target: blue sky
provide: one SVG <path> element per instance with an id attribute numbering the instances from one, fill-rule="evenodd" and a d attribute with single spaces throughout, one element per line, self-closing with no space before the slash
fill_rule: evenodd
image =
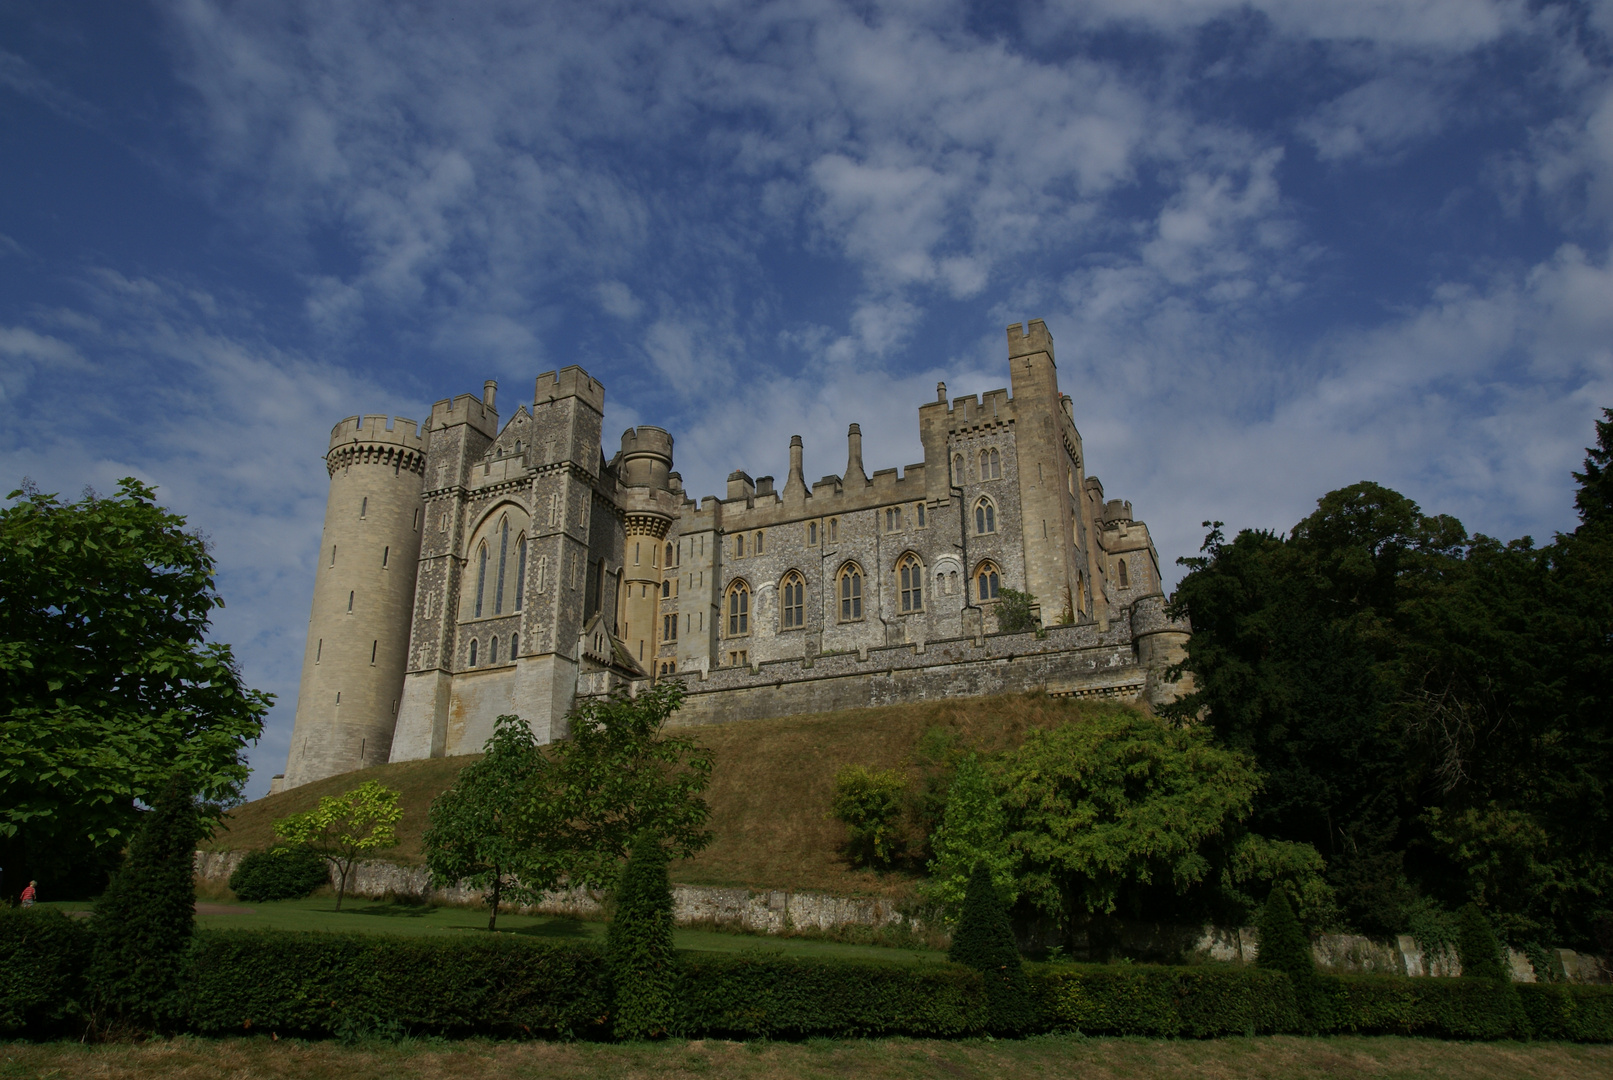
<path id="1" fill-rule="evenodd" d="M 1046 318 L 1093 472 L 1149 522 L 1166 562 L 1197 549 L 1203 519 L 1286 529 L 1328 489 L 1371 478 L 1502 538 L 1572 528 L 1572 478 L 1600 407 L 1613 404 L 1613 4 L 1490 0 L 1098 0 L 991 5 L 933 2 L 394 3 L 0 0 L 0 475 L 72 494 L 137 474 L 214 541 L 227 606 L 215 623 L 253 683 L 281 696 L 254 760 L 253 795 L 284 765 L 327 482 L 320 457 L 334 422 L 359 411 L 425 418 L 431 402 L 499 378 L 506 415 L 540 371 L 578 362 L 608 387 L 607 437 L 641 421 L 669 428 L 688 489 L 714 495 L 731 469 L 784 476 L 789 435 L 804 435 L 809 477 L 842 470 L 846 424 L 861 422 L 870 469 L 920 460 L 915 411 L 943 378 L 954 395 L 1005 386 L 1004 325 Z"/>

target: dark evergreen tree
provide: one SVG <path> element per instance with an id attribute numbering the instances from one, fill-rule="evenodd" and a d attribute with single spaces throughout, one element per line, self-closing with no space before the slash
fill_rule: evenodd
<path id="1" fill-rule="evenodd" d="M 1482 978 L 1505 982 L 1511 980 L 1499 946 L 1488 920 L 1476 904 L 1468 903 L 1461 908 L 1458 915 L 1457 951 L 1464 977 Z"/>
<path id="2" fill-rule="evenodd" d="M 1035 1007 L 1006 909 L 994 885 L 987 863 L 976 862 L 968 882 L 964 901 L 949 953 L 950 961 L 979 970 L 983 976 L 989 1011 L 989 1027 L 994 1033 L 1014 1035 L 1030 1030 L 1036 1022 Z"/>
<path id="3" fill-rule="evenodd" d="M 1321 1025 L 1324 1004 L 1318 980 L 1310 941 L 1298 921 L 1283 889 L 1273 887 L 1262 914 L 1259 925 L 1258 967 L 1283 972 L 1288 975 L 1294 987 L 1297 1005 L 1307 1026 L 1313 1030 Z"/>
<path id="4" fill-rule="evenodd" d="M 136 832 L 125 864 L 114 876 L 94 910 L 95 945 L 89 973 L 90 983 L 103 1023 L 144 1028 L 169 1026 L 176 1017 L 182 965 L 194 931 L 194 851 L 203 834 L 202 817 L 189 785 L 177 774 L 168 781 Z"/>
<path id="5" fill-rule="evenodd" d="M 673 934 L 673 903 L 667 872 L 668 856 L 657 835 L 647 830 L 639 835 L 617 885 L 614 914 L 607 931 L 607 953 L 615 1003 L 613 1029 L 617 1038 L 642 1039 L 665 1037 L 673 1022 L 676 997 L 677 970 Z"/>

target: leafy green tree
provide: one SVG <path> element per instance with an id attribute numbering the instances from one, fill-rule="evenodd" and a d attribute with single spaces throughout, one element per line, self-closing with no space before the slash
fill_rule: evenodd
<path id="1" fill-rule="evenodd" d="M 1244 833 L 1233 842 L 1229 857 L 1222 863 L 1218 916 L 1226 922 L 1241 924 L 1259 911 L 1255 896 L 1279 888 L 1289 897 L 1296 917 L 1301 926 L 1311 931 L 1321 931 L 1338 922 L 1338 912 L 1334 891 L 1325 878 L 1326 865 L 1319 853 L 1310 844 L 1270 839 L 1253 833 Z"/>
<path id="2" fill-rule="evenodd" d="M 990 1028 L 994 1033 L 1016 1035 L 1030 1030 L 1037 1021 L 1036 1009 L 1003 898 L 994 882 L 991 869 L 981 860 L 968 876 L 965 896 L 948 955 L 950 961 L 982 971 L 988 1006 Z"/>
<path id="3" fill-rule="evenodd" d="M 1309 1027 L 1313 1030 L 1320 1025 L 1324 1006 L 1323 996 L 1316 974 L 1314 955 L 1310 941 L 1298 921 L 1283 888 L 1273 888 L 1270 893 L 1260 919 L 1257 967 L 1285 972 L 1294 986 L 1297 1004 Z"/>
<path id="4" fill-rule="evenodd" d="M 176 774 L 155 798 L 133 838 L 126 864 L 115 874 L 94 909 L 95 944 L 88 978 L 104 1020 L 114 1025 L 167 1026 L 175 1020 L 184 958 L 194 931 L 194 852 L 204 832 L 204 821 L 184 778 Z"/>
<path id="5" fill-rule="evenodd" d="M 934 855 L 928 866 L 930 876 L 926 893 L 954 912 L 962 907 L 974 871 L 984 865 L 996 890 L 1010 906 L 1018 897 L 1016 882 L 1017 859 L 1006 843 L 1007 818 L 991 774 L 974 753 L 960 759 L 948 789 L 941 821 L 930 838 Z"/>
<path id="6" fill-rule="evenodd" d="M 1032 594 L 1005 587 L 1000 590 L 997 615 L 998 621 L 998 632 L 1003 633 L 1022 633 L 1041 629 L 1033 610 L 1036 599 Z"/>
<path id="7" fill-rule="evenodd" d="M 13 503 L 0 512 L 0 852 L 9 873 L 43 878 L 121 851 L 141 816 L 137 804 L 153 800 L 176 769 L 205 803 L 222 803 L 237 798 L 249 771 L 242 751 L 259 736 L 272 697 L 244 685 L 229 646 L 206 640 L 210 613 L 223 604 L 214 587 L 214 563 L 201 536 L 185 531 L 185 521 L 156 504 L 152 487 L 125 478 L 111 498 L 88 494 L 71 504 L 29 486 L 10 494 Z"/>
<path id="8" fill-rule="evenodd" d="M 1480 978 L 1510 983 L 1510 971 L 1488 920 L 1477 905 L 1470 902 L 1459 909 L 1456 946 L 1464 977 Z"/>
<path id="9" fill-rule="evenodd" d="M 553 767 L 542 772 L 537 805 L 549 807 L 538 830 L 539 853 L 531 865 L 580 887 L 607 888 L 616 880 L 620 864 L 642 832 L 653 834 L 671 858 L 690 858 L 710 843 L 709 807 L 703 796 L 713 768 L 711 753 L 687 737 L 666 732 L 666 722 L 683 702 L 684 688 L 676 682 L 663 684 L 629 697 L 624 694 L 584 703 L 570 717 L 570 738 L 552 745 Z"/>
<path id="10" fill-rule="evenodd" d="M 1179 728 L 1128 709 L 1085 716 L 1081 722 L 1032 732 L 1021 746 L 1000 759 L 999 792 L 1007 820 L 1007 843 L 1019 866 L 1019 895 L 1070 929 L 1086 922 L 1098 953 L 1108 949 L 1109 919 L 1124 902 L 1131 907 L 1145 889 L 1162 889 L 1181 895 L 1201 885 L 1213 873 L 1212 847 L 1248 815 L 1259 781 L 1248 756 L 1213 745 L 1209 730 L 1195 726 Z"/>
<path id="11" fill-rule="evenodd" d="M 854 861 L 862 865 L 887 867 L 894 860 L 901 846 L 901 821 L 908 778 L 899 770 L 878 770 L 850 763 L 837 771 L 831 814 L 848 827 L 850 849 Z"/>
<path id="12" fill-rule="evenodd" d="M 618 1038 L 646 1039 L 666 1036 L 673 1022 L 676 1003 L 677 970 L 674 943 L 673 900 L 669 884 L 667 854 L 655 832 L 641 832 L 623 869 L 615 892 L 613 916 L 607 930 L 607 953 L 614 999 L 613 1031 Z"/>
<path id="13" fill-rule="evenodd" d="M 462 882 L 483 892 L 489 911 L 488 929 L 493 932 L 502 901 L 527 902 L 534 899 L 533 885 L 548 885 L 558 876 L 538 833 L 550 809 L 539 801 L 546 792 L 550 764 L 527 723 L 512 715 L 498 716 L 493 736 L 485 743 L 483 757 L 460 771 L 453 785 L 434 799 L 429 812 L 429 826 L 423 837 L 424 854 L 435 884 L 442 886 Z"/>
<path id="14" fill-rule="evenodd" d="M 323 857 L 311 850 L 299 847 L 253 851 L 244 856 L 229 878 L 229 887 L 239 899 L 249 902 L 261 902 L 305 898 L 321 886 L 328 883 L 329 867 Z"/>
<path id="15" fill-rule="evenodd" d="M 340 910 L 352 867 L 361 856 L 397 845 L 394 827 L 402 816 L 398 793 L 371 779 L 340 796 L 324 796 L 313 809 L 276 821 L 274 827 L 275 834 L 293 845 L 304 846 L 319 853 L 339 874 L 336 910 Z"/>

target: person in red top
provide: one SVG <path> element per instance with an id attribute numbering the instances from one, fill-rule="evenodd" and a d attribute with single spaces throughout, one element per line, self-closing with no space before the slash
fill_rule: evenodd
<path id="1" fill-rule="evenodd" d="M 34 906 L 36 899 L 36 881 L 31 880 L 21 894 L 21 904 L 24 908 Z"/>

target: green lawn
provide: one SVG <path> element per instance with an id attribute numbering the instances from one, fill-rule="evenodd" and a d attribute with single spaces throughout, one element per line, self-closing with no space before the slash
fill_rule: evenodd
<path id="1" fill-rule="evenodd" d="M 263 1038 L 154 1040 L 143 1044 L 0 1044 L 0 1080 L 83 1078 L 90 1080 L 257 1080 L 393 1080 L 402 1076 L 449 1080 L 634 1080 L 641 1077 L 702 1077 L 711 1080 L 794 1078 L 817 1080 L 929 1080 L 936 1077 L 990 1080 L 1122 1080 L 1319 1080 L 1333 1077 L 1434 1080 L 1582 1080 L 1613 1075 L 1613 1047 L 1541 1043 L 1457 1043 L 1393 1037 L 1299 1038 L 1295 1037 L 1159 1040 L 1049 1036 L 1023 1040 L 810 1040 L 799 1043 L 671 1040 L 655 1044 L 611 1044 L 466 1041 L 345 1046 Z"/>
<path id="2" fill-rule="evenodd" d="M 251 912 L 197 915 L 198 926 L 209 929 L 232 928 L 385 933 L 411 935 L 486 935 L 487 915 L 484 909 L 409 905 L 349 898 L 337 912 L 333 898 L 317 896 L 311 899 L 238 905 Z M 940 952 L 841 943 L 804 938 L 744 934 L 682 928 L 675 931 L 678 948 L 692 951 L 733 953 L 758 949 L 793 956 L 872 958 L 888 961 L 937 961 L 945 958 Z M 558 917 L 501 914 L 498 921 L 499 932 L 546 940 L 604 941 L 605 923 Z M 89 909 L 88 903 L 65 902 L 47 905 L 69 911 Z"/>

